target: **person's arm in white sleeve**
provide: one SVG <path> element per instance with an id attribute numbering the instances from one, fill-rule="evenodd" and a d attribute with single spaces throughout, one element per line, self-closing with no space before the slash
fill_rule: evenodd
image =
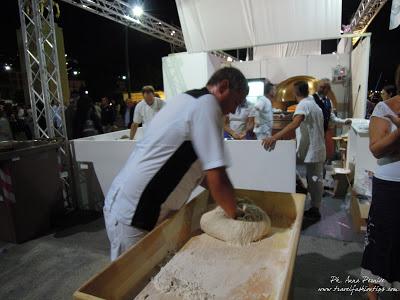
<path id="1" fill-rule="evenodd" d="M 274 135 L 270 137 L 268 137 L 262 141 L 262 144 L 266 150 L 273 150 L 277 141 L 281 139 L 286 135 L 293 132 L 299 127 L 306 117 L 308 113 L 306 112 L 308 111 L 302 102 L 300 102 L 297 106 L 296 110 L 293 117 L 292 122 L 290 123 L 280 131 L 278 132 Z"/>
<path id="2" fill-rule="evenodd" d="M 269 134 L 272 135 L 273 123 L 273 113 L 272 104 L 270 100 L 268 100 L 268 126 L 270 131 Z"/>
<path id="3" fill-rule="evenodd" d="M 264 109 L 264 103 L 261 99 L 261 97 L 259 97 L 254 107 L 254 114 L 255 120 L 259 120 L 260 118 L 261 111 Z M 261 125 L 256 122 L 254 127 L 256 128 L 260 126 Z"/>
<path id="4" fill-rule="evenodd" d="M 336 116 L 336 114 L 334 112 L 335 109 L 334 108 L 331 100 L 331 106 L 332 108 L 330 116 L 330 121 L 336 125 L 350 125 L 351 123 L 351 119 L 342 119 Z"/>
<path id="5" fill-rule="evenodd" d="M 206 175 L 206 179 L 209 190 L 213 198 L 219 206 L 224 209 L 225 213 L 231 218 L 235 218 L 236 214 L 236 203 L 233 188 L 225 169 L 226 164 L 224 150 L 222 132 L 222 115 L 215 98 L 211 94 L 200 98 L 197 103 L 196 108 L 190 116 L 190 134 L 194 149 L 200 160 Z"/>
<path id="6" fill-rule="evenodd" d="M 141 107 L 140 103 L 138 104 L 137 104 L 134 114 L 133 121 L 130 130 L 130 139 L 133 140 L 136 134 L 137 129 L 140 123 L 142 123 Z M 143 99 L 142 101 L 144 101 Z"/>
<path id="7" fill-rule="evenodd" d="M 261 100 L 266 96 L 261 96 L 259 97 L 258 97 L 255 106 L 254 104 L 254 109 L 257 111 L 261 111 L 264 107 L 264 102 Z"/>
<path id="8" fill-rule="evenodd" d="M 255 125 L 255 108 L 252 104 L 250 110 L 247 120 L 246 125 L 246 133 L 250 133 L 254 131 L 253 130 Z"/>

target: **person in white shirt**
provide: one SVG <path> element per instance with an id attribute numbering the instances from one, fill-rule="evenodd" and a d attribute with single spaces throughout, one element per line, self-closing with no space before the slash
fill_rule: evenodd
<path id="1" fill-rule="evenodd" d="M 247 139 L 251 139 L 254 126 L 254 119 L 255 115 L 254 106 L 250 102 L 246 100 L 241 106 L 237 107 L 235 113 L 231 113 L 225 117 L 225 123 L 224 130 L 234 139 L 238 140 Z"/>
<path id="2" fill-rule="evenodd" d="M 237 213 L 233 187 L 225 170 L 227 165 L 222 134 L 222 121 L 224 115 L 235 112 L 236 108 L 243 103 L 248 92 L 247 80 L 239 70 L 230 67 L 217 70 L 209 80 L 205 88 L 180 94 L 167 100 L 167 105 L 157 114 L 149 125 L 147 133 L 136 145 L 126 164 L 115 178 L 105 198 L 104 215 L 107 233 L 111 244 L 111 260 L 115 259 L 123 252 L 138 241 L 159 222 L 163 220 L 171 211 L 178 210 L 189 198 L 192 192 L 200 183 L 204 182 L 216 203 L 223 208 L 227 216 L 235 218 Z"/>
<path id="3" fill-rule="evenodd" d="M 133 121 L 130 131 L 130 139 L 134 139 L 138 126 L 142 123 L 143 129 L 145 132 L 150 122 L 153 118 L 161 109 L 166 103 L 162 100 L 154 96 L 155 91 L 152 86 L 145 86 L 142 88 L 143 100 L 137 104 L 134 112 Z"/>
<path id="4" fill-rule="evenodd" d="M 273 121 L 272 99 L 274 98 L 276 93 L 276 89 L 273 84 L 269 82 L 265 84 L 264 91 L 264 96 L 259 97 L 255 106 L 255 123 L 254 132 L 259 140 L 261 140 L 272 135 Z"/>
<path id="5" fill-rule="evenodd" d="M 372 182 L 372 199 L 367 222 L 367 231 L 365 237 L 365 244 L 361 267 L 361 276 L 370 279 L 368 295 L 368 299 L 372 300 L 379 299 L 375 286 L 377 285 L 382 287 L 400 289 L 400 219 L 398 215 L 400 208 L 400 114 L 400 66 L 397 67 L 396 78 L 397 95 L 377 104 L 372 114 L 369 125 L 369 135 L 370 139 L 369 148 L 371 152 L 377 160 L 377 165 Z M 393 294 L 393 299 L 399 299 Z"/>
<path id="6" fill-rule="evenodd" d="M 309 96 L 309 90 L 308 83 L 304 81 L 299 81 L 294 84 L 295 95 L 298 103 L 292 122 L 283 129 L 271 137 L 264 139 L 262 143 L 267 150 L 272 150 L 277 140 L 281 139 L 287 134 L 296 130 L 297 150 L 297 156 L 298 160 L 306 165 L 308 188 L 311 198 L 311 208 L 304 213 L 304 216 L 314 220 L 319 220 L 321 216 L 319 210 L 320 205 L 323 193 L 323 167 L 326 156 L 324 138 L 323 115 L 321 110 L 314 100 L 312 96 Z"/>

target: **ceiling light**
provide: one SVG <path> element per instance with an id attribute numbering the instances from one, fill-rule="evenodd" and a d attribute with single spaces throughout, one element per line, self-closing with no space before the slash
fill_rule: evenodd
<path id="1" fill-rule="evenodd" d="M 139 17 L 144 13 L 142 12 L 144 12 L 142 7 L 137 5 L 138 6 L 136 6 L 132 9 L 133 13 L 134 16 Z"/>

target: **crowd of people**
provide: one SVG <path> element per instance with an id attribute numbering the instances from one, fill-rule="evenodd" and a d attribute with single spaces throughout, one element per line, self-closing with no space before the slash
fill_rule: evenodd
<path id="1" fill-rule="evenodd" d="M 8 102 L 4 101 L 0 101 L 0 141 L 4 141 L 18 139 L 32 139 L 33 135 L 33 124 L 32 111 L 30 106 L 26 106 L 21 104 L 15 104 Z"/>
<path id="2" fill-rule="evenodd" d="M 163 107 L 164 103 L 158 96 L 152 86 L 144 86 L 142 90 L 143 100 L 138 103 L 132 102 L 125 103 L 125 102 L 118 103 L 114 100 L 107 97 L 102 97 L 100 102 L 94 103 L 90 97 L 85 94 L 73 93 L 69 104 L 65 111 L 65 116 L 68 135 L 68 139 L 73 139 L 95 135 L 123 129 L 130 129 L 131 140 L 133 139 L 136 133 L 138 127 L 142 125 L 144 129 L 157 112 Z"/>
<path id="3" fill-rule="evenodd" d="M 92 99 L 87 95 L 83 93 L 73 92 L 69 103 L 65 110 L 65 116 L 68 138 L 70 139 L 74 139 L 96 135 L 122 129 L 124 128 L 123 118 L 125 106 L 105 96 L 101 98 L 101 101 L 94 103 Z"/>
<path id="4" fill-rule="evenodd" d="M 131 127 L 135 105 L 130 103 L 126 106 L 124 102 L 118 103 L 114 100 L 107 97 L 102 97 L 100 102 L 95 102 L 87 95 L 83 92 L 72 92 L 69 103 L 64 106 L 65 123 L 68 139 L 75 139 L 100 134 Z M 0 141 L 17 140 L 30 140 L 34 138 L 34 129 L 32 111 L 31 106 L 19 104 L 14 104 L 10 101 L 4 101 L 0 100 Z M 55 129 L 61 130 L 63 125 L 61 108 L 58 103 L 53 102 L 50 107 L 50 122 L 52 122 Z M 43 116 L 39 121 L 45 124 L 46 121 Z M 127 113 L 129 118 L 124 119 Z"/>

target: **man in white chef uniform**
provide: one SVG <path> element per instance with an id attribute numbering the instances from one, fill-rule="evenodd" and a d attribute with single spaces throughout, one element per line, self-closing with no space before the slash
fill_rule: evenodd
<path id="1" fill-rule="evenodd" d="M 304 81 L 299 81 L 294 84 L 294 91 L 298 104 L 295 111 L 292 122 L 283 129 L 274 135 L 263 140 L 263 145 L 268 151 L 274 148 L 276 141 L 281 139 L 290 132 L 296 131 L 297 149 L 297 157 L 300 163 L 304 163 L 306 167 L 308 190 L 311 200 L 311 208 L 304 213 L 305 217 L 313 221 L 317 221 L 322 217 L 319 210 L 323 193 L 323 168 L 326 156 L 324 133 L 324 120 L 322 111 L 315 101 L 313 97 L 309 95 L 309 90 L 308 83 Z"/>
<path id="2" fill-rule="evenodd" d="M 264 91 L 264 96 L 259 97 L 255 106 L 255 123 L 254 132 L 259 140 L 265 139 L 266 137 L 270 137 L 272 134 L 273 122 L 273 118 L 272 101 L 275 96 L 276 92 L 276 88 L 273 84 L 269 82 L 265 84 Z"/>
<path id="3" fill-rule="evenodd" d="M 167 104 L 152 120 L 143 139 L 138 142 L 125 165 L 114 180 L 106 196 L 104 208 L 104 215 L 107 233 L 111 244 L 111 260 L 115 259 L 149 232 L 172 211 L 180 209 L 189 198 L 193 190 L 202 182 L 209 190 L 213 198 L 229 217 L 235 218 L 237 214 L 233 188 L 225 169 L 227 165 L 225 155 L 222 131 L 222 121 L 224 115 L 235 112 L 236 108 L 244 102 L 248 92 L 247 80 L 241 72 L 234 68 L 222 68 L 212 75 L 205 88 L 180 94 L 167 100 Z"/>
<path id="4" fill-rule="evenodd" d="M 134 112 L 133 121 L 130 132 L 130 139 L 134 139 L 138 127 L 142 122 L 143 131 L 145 132 L 151 120 L 152 120 L 156 113 L 158 113 L 165 104 L 165 102 L 159 98 L 155 97 L 155 89 L 151 86 L 145 86 L 142 88 L 143 100 L 137 104 Z"/>

